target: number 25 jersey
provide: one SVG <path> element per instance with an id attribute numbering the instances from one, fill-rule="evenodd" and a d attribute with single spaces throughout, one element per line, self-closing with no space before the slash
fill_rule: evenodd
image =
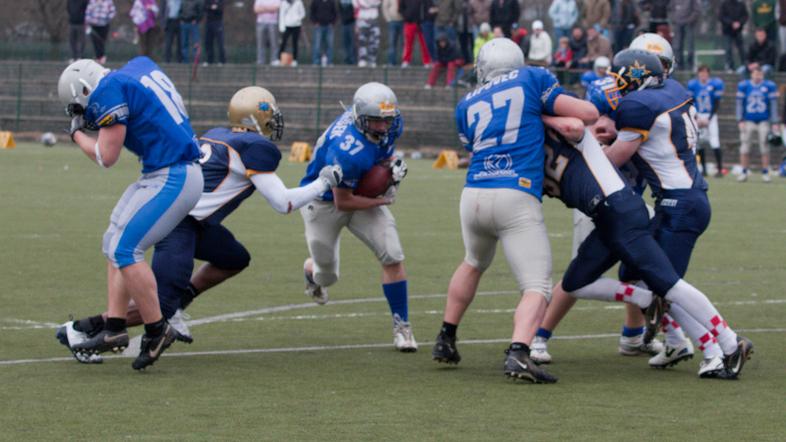
<path id="1" fill-rule="evenodd" d="M 122 124 L 127 127 L 124 145 L 139 157 L 143 165 L 142 173 L 146 173 L 182 162 L 194 161 L 200 157 L 200 151 L 181 97 L 170 80 L 153 61 L 146 57 L 136 57 L 120 69 L 111 72 L 101 80 L 95 90 L 91 93 L 85 115 L 86 122 L 99 128 Z"/>
<path id="2" fill-rule="evenodd" d="M 529 193 L 538 198 L 542 197 L 544 153 L 544 128 L 541 118 L 542 114 L 552 114 L 554 102 L 562 90 L 556 78 L 544 68 L 525 67 L 497 77 L 487 84 L 467 94 L 458 104 L 455 113 L 459 137 L 465 148 L 473 154 L 467 176 L 466 186 L 482 188 L 509 188 Z"/>

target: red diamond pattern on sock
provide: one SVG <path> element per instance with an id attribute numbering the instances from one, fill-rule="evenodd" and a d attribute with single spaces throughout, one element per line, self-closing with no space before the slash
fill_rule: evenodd
<path id="1" fill-rule="evenodd" d="M 626 297 L 630 298 L 634 292 L 636 290 L 631 285 L 627 284 L 622 284 L 623 289 L 622 292 L 617 292 L 615 295 L 615 300 L 619 302 L 624 302 Z"/>

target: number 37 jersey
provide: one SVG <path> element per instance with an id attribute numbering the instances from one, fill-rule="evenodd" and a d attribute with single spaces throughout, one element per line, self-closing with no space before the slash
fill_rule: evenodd
<path id="1" fill-rule="evenodd" d="M 122 124 L 127 127 L 124 145 L 139 157 L 143 165 L 142 173 L 146 173 L 185 161 L 194 161 L 200 157 L 199 148 L 181 97 L 170 80 L 153 61 L 146 57 L 136 57 L 120 69 L 112 72 L 102 79 L 90 96 L 85 115 L 86 122 L 99 128 Z"/>
<path id="2" fill-rule="evenodd" d="M 542 114 L 552 114 L 555 99 L 563 91 L 556 78 L 544 68 L 525 67 L 495 78 L 489 83 L 467 94 L 458 104 L 455 113 L 459 137 L 465 148 L 473 154 L 467 176 L 466 186 L 484 188 L 509 188 L 529 193 L 540 199 L 542 195 L 544 154 L 544 128 L 541 118 Z"/>

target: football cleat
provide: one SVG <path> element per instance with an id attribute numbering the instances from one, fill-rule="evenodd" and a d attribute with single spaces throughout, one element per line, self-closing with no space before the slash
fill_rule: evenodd
<path id="1" fill-rule="evenodd" d="M 657 333 L 663 317 L 668 309 L 668 305 L 662 296 L 654 296 L 650 306 L 644 311 L 645 321 L 645 327 L 646 329 L 643 337 L 643 341 L 645 344 L 651 342 Z"/>
<path id="2" fill-rule="evenodd" d="M 72 350 L 80 353 L 89 354 L 97 354 L 109 351 L 117 353 L 122 351 L 129 345 L 129 338 L 127 330 L 116 333 L 104 329 L 92 337 L 82 342 L 71 345 Z"/>
<path id="3" fill-rule="evenodd" d="M 677 365 L 680 362 L 691 359 L 694 354 L 694 349 L 692 344 L 689 339 L 685 339 L 682 344 L 675 347 L 666 344 L 663 350 L 648 360 L 649 365 L 654 368 L 663 369 Z"/>
<path id="4" fill-rule="evenodd" d="M 436 362 L 451 364 L 457 364 L 460 362 L 461 358 L 456 346 L 456 337 L 450 337 L 443 333 L 441 333 L 437 336 L 435 344 L 432 350 L 432 357 Z"/>
<path id="5" fill-rule="evenodd" d="M 742 336 L 737 336 L 737 350 L 732 354 L 724 356 L 723 360 L 725 369 L 735 378 L 739 376 L 746 361 L 749 360 L 753 351 L 753 344 L 749 339 Z"/>
<path id="6" fill-rule="evenodd" d="M 322 305 L 326 304 L 328 301 L 328 295 L 327 288 L 319 286 L 313 279 L 313 273 L 306 270 L 305 265 L 311 259 L 307 259 L 304 265 L 305 294 L 310 297 L 316 303 Z"/>
<path id="7" fill-rule="evenodd" d="M 738 174 L 737 181 L 739 182 L 743 182 L 747 181 L 748 177 L 748 173 L 746 172 L 742 172 L 739 176 Z"/>
<path id="8" fill-rule="evenodd" d="M 728 379 L 728 373 L 725 369 L 722 356 L 717 356 L 710 358 L 706 358 L 701 361 L 698 372 L 699 377 L 705 379 L 709 378 Z"/>
<path id="9" fill-rule="evenodd" d="M 193 338 L 191 334 L 188 326 L 185 321 L 191 317 L 182 310 L 183 309 L 178 309 L 172 317 L 168 319 L 169 324 L 178 332 L 177 340 L 189 344 L 193 342 Z"/>
<path id="10" fill-rule="evenodd" d="M 74 321 L 68 321 L 58 328 L 56 332 L 56 338 L 62 345 L 66 346 L 78 362 L 86 364 L 98 364 L 103 362 L 103 358 L 97 354 L 78 352 L 72 349 L 70 345 L 82 343 L 90 338 L 85 333 L 78 331 L 74 328 Z"/>
<path id="11" fill-rule="evenodd" d="M 547 350 L 547 341 L 544 337 L 536 336 L 533 340 L 530 349 L 530 359 L 537 364 L 549 364 L 552 360 L 551 356 Z"/>
<path id="12" fill-rule="evenodd" d="M 176 340 L 180 340 L 178 332 L 171 324 L 167 323 L 164 330 L 159 336 L 151 337 L 146 334 L 142 337 L 140 353 L 132 364 L 132 368 L 136 370 L 142 370 L 154 363 L 169 346 Z"/>
<path id="13" fill-rule="evenodd" d="M 648 343 L 644 343 L 643 335 L 630 337 L 620 336 L 618 350 L 619 354 L 626 356 L 637 356 L 646 354 L 649 355 L 656 355 L 664 350 L 664 346 L 662 342 L 656 339 L 654 339 Z"/>
<path id="14" fill-rule="evenodd" d="M 398 314 L 393 314 L 393 331 L 394 345 L 397 350 L 403 352 L 417 352 L 418 347 L 413 334 L 411 325 L 409 322 L 402 320 Z"/>
<path id="15" fill-rule="evenodd" d="M 763 173 L 762 176 L 762 181 L 766 183 L 770 183 L 771 182 L 771 178 L 769 173 Z"/>
<path id="16" fill-rule="evenodd" d="M 507 354 L 504 364 L 504 374 L 509 377 L 515 379 L 519 379 L 528 381 L 532 383 L 556 383 L 558 379 L 536 365 L 524 350 L 512 350 L 508 349 L 505 353 Z"/>

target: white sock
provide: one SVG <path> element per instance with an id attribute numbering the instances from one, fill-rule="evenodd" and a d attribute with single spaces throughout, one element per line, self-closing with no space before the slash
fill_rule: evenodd
<path id="1" fill-rule="evenodd" d="M 672 304 L 669 309 L 669 313 L 682 327 L 687 335 L 691 338 L 696 345 L 698 349 L 702 351 L 705 359 L 724 355 L 716 338 L 704 327 L 689 315 L 683 308 L 676 304 Z"/>
<path id="2" fill-rule="evenodd" d="M 674 320 L 669 314 L 663 316 L 661 324 L 665 335 L 665 344 L 673 348 L 682 345 L 685 341 L 685 335 L 679 323 Z"/>
<path id="3" fill-rule="evenodd" d="M 634 285 L 628 284 L 609 278 L 600 278 L 594 282 L 583 287 L 571 293 L 572 296 L 581 299 L 590 299 L 611 302 L 625 302 L 635 304 L 642 308 L 649 306 L 652 300 L 652 292 L 648 290 Z"/>
<path id="4" fill-rule="evenodd" d="M 715 337 L 716 337 L 721 348 L 726 355 L 731 354 L 737 350 L 737 336 L 735 332 L 729 328 L 727 323 L 722 317 L 714 306 L 704 294 L 686 281 L 680 279 L 668 292 L 665 296 L 666 300 L 678 305 L 684 309 L 686 313 L 692 317 Z"/>

